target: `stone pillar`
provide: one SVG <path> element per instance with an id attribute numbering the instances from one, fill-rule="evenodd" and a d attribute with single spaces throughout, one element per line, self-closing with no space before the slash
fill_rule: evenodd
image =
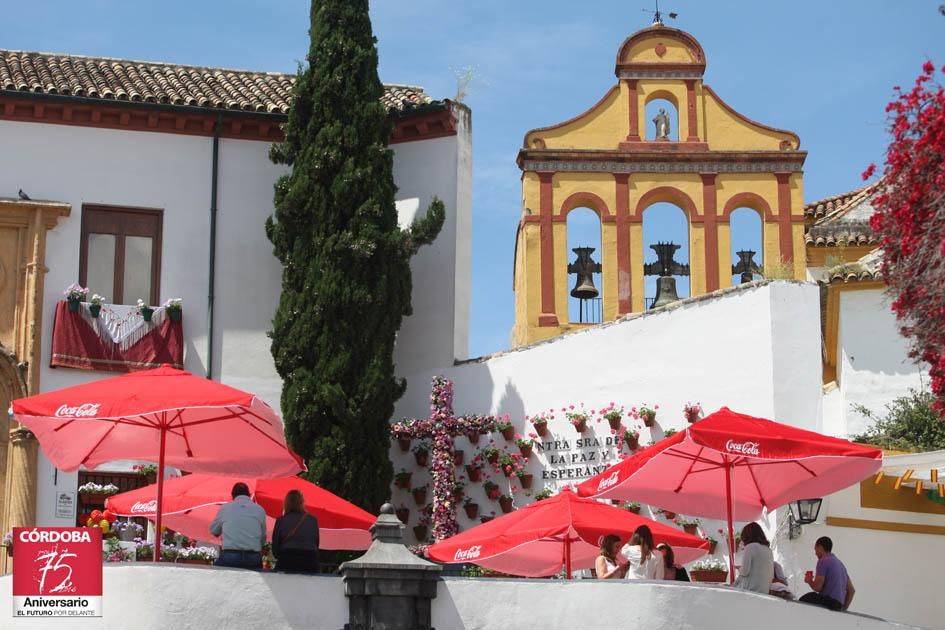
<path id="1" fill-rule="evenodd" d="M 345 594 L 349 602 L 349 620 L 344 630 L 433 630 L 431 615 L 431 601 L 435 598 L 441 567 L 418 557 L 409 551 L 404 543 L 404 526 L 394 514 L 394 507 L 388 503 L 381 507 L 379 519 L 371 528 L 373 543 L 365 554 L 355 560 L 344 563 L 340 568 L 345 586 Z"/>
<path id="2" fill-rule="evenodd" d="M 8 476 L 5 491 L 6 495 L 5 506 L 6 517 L 1 530 L 5 533 L 16 527 L 33 526 L 36 522 L 36 497 L 38 441 L 30 431 L 22 427 L 10 431 L 8 450 Z M 9 562 L 4 553 L 0 566 L 4 572 L 10 569 Z"/>

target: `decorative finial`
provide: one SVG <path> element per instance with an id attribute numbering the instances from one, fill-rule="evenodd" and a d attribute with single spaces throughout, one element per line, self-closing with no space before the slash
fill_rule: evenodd
<path id="1" fill-rule="evenodd" d="M 658 0 L 655 0 L 655 11 L 650 11 L 644 8 L 643 11 L 646 12 L 653 13 L 653 20 L 650 26 L 665 26 L 662 17 L 663 15 L 660 10 Z M 669 12 L 668 17 L 672 19 L 676 19 L 678 17 L 678 13 L 674 12 Z"/>

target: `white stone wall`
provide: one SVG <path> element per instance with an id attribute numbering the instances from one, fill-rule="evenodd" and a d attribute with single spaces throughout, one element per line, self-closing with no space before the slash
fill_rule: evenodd
<path id="1" fill-rule="evenodd" d="M 185 367 L 200 375 L 207 370 L 209 225 L 212 138 L 185 135 L 18 122 L 0 121 L 4 150 L 0 156 L 0 196 L 13 196 L 21 188 L 33 198 L 71 203 L 73 212 L 48 234 L 40 383 L 43 392 L 115 374 L 48 367 L 55 305 L 66 286 L 78 280 L 82 204 L 90 203 L 163 209 L 161 299 L 182 298 L 184 305 Z M 283 169 L 268 161 L 269 143 L 221 138 L 219 164 L 214 359 L 213 378 L 254 393 L 278 409 L 281 387 L 270 353 L 267 335 L 281 290 L 281 269 L 263 227 L 272 210 L 273 184 Z M 456 356 L 465 356 L 468 323 L 471 150 L 468 110 L 459 108 L 459 135 L 394 145 L 398 208 L 403 223 L 409 223 L 417 210 L 424 213 L 433 194 L 441 197 L 446 207 L 446 226 L 432 247 L 425 247 L 414 261 L 414 312 L 399 333 L 396 359 L 400 373 L 451 363 Z M 38 525 L 69 525 L 54 515 L 55 491 L 75 489 L 77 475 L 59 472 L 41 455 L 39 466 Z"/>
<path id="2" fill-rule="evenodd" d="M 840 392 L 841 419 L 837 423 L 843 435 L 853 435 L 864 432 L 872 422 L 851 408 L 853 404 L 860 404 L 883 416 L 885 405 L 896 398 L 907 394 L 909 388 L 919 389 L 928 384 L 926 366 L 920 366 L 908 357 L 909 347 L 908 340 L 900 335 L 894 313 L 890 309 L 889 299 L 881 289 L 858 291 L 845 291 L 840 293 L 838 341 L 837 380 Z"/>

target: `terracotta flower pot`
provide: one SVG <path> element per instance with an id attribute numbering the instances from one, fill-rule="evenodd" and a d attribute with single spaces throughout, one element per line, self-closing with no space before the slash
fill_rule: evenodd
<path id="1" fill-rule="evenodd" d="M 501 433 L 504 438 L 509 441 L 513 440 L 515 436 L 515 431 L 514 427 L 508 427 L 501 430 Z"/>
<path id="2" fill-rule="evenodd" d="M 496 489 L 488 490 L 486 494 L 488 498 L 493 501 L 498 500 L 501 495 L 501 493 L 498 488 L 494 488 Z"/>
<path id="3" fill-rule="evenodd" d="M 418 525 L 413 527 L 413 531 L 416 539 L 419 543 L 426 539 L 428 530 L 427 526 Z"/>
<path id="4" fill-rule="evenodd" d="M 464 509 L 468 518 L 473 519 L 477 518 L 479 513 L 479 505 L 475 503 L 464 505 Z"/>
<path id="5" fill-rule="evenodd" d="M 683 529 L 687 534 L 694 535 L 698 534 L 698 524 L 684 524 Z"/>
<path id="6" fill-rule="evenodd" d="M 465 495 L 463 490 L 454 491 L 452 495 L 452 500 L 454 504 L 459 504 L 462 500 Z"/>
<path id="7" fill-rule="evenodd" d="M 480 434 L 478 431 L 470 431 L 465 434 L 467 438 L 471 444 L 479 444 Z"/>
<path id="8" fill-rule="evenodd" d="M 547 436 L 548 432 L 547 423 L 538 423 L 533 425 L 536 431 L 537 435 L 542 436 Z"/>
<path id="9" fill-rule="evenodd" d="M 503 513 L 510 513 L 513 509 L 513 501 L 509 498 L 500 498 L 499 503 L 500 503 L 500 507 Z"/>
<path id="10" fill-rule="evenodd" d="M 410 450 L 411 438 L 399 437 L 397 440 L 399 447 L 401 451 L 406 452 Z"/>
<path id="11" fill-rule="evenodd" d="M 521 453 L 524 457 L 531 457 L 534 448 L 530 445 L 519 445 L 519 449 Z"/>
<path id="12" fill-rule="evenodd" d="M 528 489 L 532 488 L 534 478 L 533 474 L 527 474 L 519 476 L 519 480 L 523 489 Z"/>
<path id="13" fill-rule="evenodd" d="M 421 506 L 425 504 L 426 500 L 427 490 L 424 488 L 418 488 L 413 490 L 412 489 L 412 493 L 416 504 Z"/>
<path id="14" fill-rule="evenodd" d="M 691 580 L 695 582 L 716 583 L 726 583 L 728 572 L 721 571 L 691 570 L 689 573 Z"/>
<path id="15" fill-rule="evenodd" d="M 641 416 L 641 418 L 646 426 L 649 427 L 653 427 L 655 423 L 655 415 L 650 416 L 648 415 L 644 415 L 646 416 Z"/>
<path id="16" fill-rule="evenodd" d="M 396 516 L 402 523 L 406 524 L 409 520 L 409 516 L 410 510 L 407 508 L 398 508 L 396 511 Z"/>
<path id="17" fill-rule="evenodd" d="M 428 462 L 428 452 L 416 452 L 414 453 L 416 464 L 421 467 L 426 467 Z"/>
<path id="18" fill-rule="evenodd" d="M 607 420 L 611 429 L 616 431 L 620 428 L 622 419 L 619 417 L 613 418 L 608 416 Z"/>
<path id="19" fill-rule="evenodd" d="M 412 473 L 408 473 L 404 476 L 400 477 L 395 477 L 395 486 L 402 489 L 410 489 L 410 481 Z"/>
<path id="20" fill-rule="evenodd" d="M 709 541 L 710 544 L 708 553 L 711 555 L 715 553 L 717 546 L 717 541 L 711 540 L 713 541 Z"/>
<path id="21" fill-rule="evenodd" d="M 466 465 L 468 466 L 465 467 L 469 480 L 473 482 L 477 482 L 481 481 L 481 468 Z"/>
<path id="22" fill-rule="evenodd" d="M 489 463 L 495 465 L 497 462 L 499 457 L 498 453 L 494 453 L 496 454 L 491 455 L 486 458 Z"/>
<path id="23" fill-rule="evenodd" d="M 639 446 L 639 437 L 631 434 L 625 434 L 624 441 L 630 450 L 636 450 Z"/>
<path id="24" fill-rule="evenodd" d="M 459 466 L 463 465 L 464 459 L 464 450 L 454 450 L 454 465 Z"/>
<path id="25" fill-rule="evenodd" d="M 676 513 L 675 512 L 667 511 L 663 510 L 663 516 L 667 519 L 671 520 L 675 518 L 676 517 Z"/>
<path id="26" fill-rule="evenodd" d="M 690 414 L 686 416 L 686 418 L 689 423 L 693 423 L 698 422 L 699 418 L 698 414 Z"/>
<path id="27" fill-rule="evenodd" d="M 515 473 L 514 468 L 513 470 L 512 466 L 506 466 L 508 467 L 503 467 L 502 471 L 505 477 L 507 478 L 511 478 Z"/>
<path id="28" fill-rule="evenodd" d="M 578 433 L 583 433 L 586 429 L 587 424 L 586 420 L 583 420 L 578 423 L 572 423 L 575 429 Z"/>

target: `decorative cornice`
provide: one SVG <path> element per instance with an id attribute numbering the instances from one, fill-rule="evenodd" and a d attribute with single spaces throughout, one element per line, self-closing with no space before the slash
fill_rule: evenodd
<path id="1" fill-rule="evenodd" d="M 617 75 L 619 79 L 623 80 L 638 79 L 695 79 L 700 80 L 703 78 L 704 66 L 702 71 L 695 69 L 680 69 L 676 70 L 668 69 L 641 69 L 638 67 L 632 67 L 620 68 Z"/>
<path id="2" fill-rule="evenodd" d="M 541 172 L 592 172 L 615 173 L 700 173 L 708 172 L 719 173 L 748 173 L 801 172 L 801 163 L 761 161 L 756 162 L 750 161 L 636 161 L 632 162 L 614 161 L 558 160 L 524 160 L 521 170 Z"/>

